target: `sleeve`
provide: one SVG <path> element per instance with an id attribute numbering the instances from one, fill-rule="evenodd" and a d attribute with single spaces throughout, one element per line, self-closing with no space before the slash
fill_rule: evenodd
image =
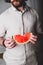
<path id="1" fill-rule="evenodd" d="M 38 38 L 38 39 L 39 44 L 41 40 L 42 42 L 43 36 L 43 32 L 42 25 L 40 24 L 42 24 L 39 17 L 38 13 L 36 11 L 36 27 L 35 25 L 36 29 L 36 30 Z"/>
<path id="2" fill-rule="evenodd" d="M 2 16 L 0 16 L 0 37 L 6 36 L 5 35 L 5 28 L 4 28 Z"/>
<path id="3" fill-rule="evenodd" d="M 0 24 L 0 37 L 6 36 L 5 35 L 5 31 L 4 26 Z"/>
<path id="4" fill-rule="evenodd" d="M 42 26 L 41 25 L 41 20 L 40 22 L 39 18 L 38 16 L 37 21 L 36 29 L 39 34 L 43 34 Z"/>
<path id="5" fill-rule="evenodd" d="M 36 11 L 36 32 L 39 34 L 43 34 L 42 25 L 40 24 L 42 24 L 39 17 L 38 13 Z"/>

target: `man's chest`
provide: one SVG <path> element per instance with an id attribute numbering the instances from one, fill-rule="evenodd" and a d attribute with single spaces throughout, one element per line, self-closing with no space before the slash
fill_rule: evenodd
<path id="1" fill-rule="evenodd" d="M 19 34 L 17 33 L 23 34 L 23 32 L 27 33 L 25 32 L 30 32 L 34 26 L 35 22 L 35 21 L 34 17 L 29 15 L 28 17 L 27 15 L 23 16 L 22 14 L 18 14 L 12 15 L 10 13 L 10 15 L 6 17 L 6 23 L 5 24 L 7 29 L 7 33 L 10 34 Z"/>

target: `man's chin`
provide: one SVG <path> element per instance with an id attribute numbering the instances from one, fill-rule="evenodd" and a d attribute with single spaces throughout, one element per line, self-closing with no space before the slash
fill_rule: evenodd
<path id="1" fill-rule="evenodd" d="M 14 7 L 19 11 L 20 11 L 19 8 L 20 6 L 21 8 L 21 5 L 15 6 L 12 2 L 13 7 Z"/>

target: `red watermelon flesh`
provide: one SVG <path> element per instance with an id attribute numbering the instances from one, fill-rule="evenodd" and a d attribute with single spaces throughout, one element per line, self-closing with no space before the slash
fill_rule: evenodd
<path id="1" fill-rule="evenodd" d="M 15 40 L 16 40 L 20 43 L 24 42 L 24 36 L 19 35 L 15 35 Z"/>
<path id="2" fill-rule="evenodd" d="M 26 33 L 25 35 L 24 33 L 25 41 L 25 42 L 30 39 L 31 35 L 31 33 Z"/>
<path id="3" fill-rule="evenodd" d="M 32 33 L 27 33 L 23 35 L 18 34 L 13 36 L 14 41 L 18 44 L 24 44 L 28 42 L 29 42 L 30 38 Z"/>

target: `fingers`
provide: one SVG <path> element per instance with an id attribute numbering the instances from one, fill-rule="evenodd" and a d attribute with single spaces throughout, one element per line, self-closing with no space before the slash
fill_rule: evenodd
<path id="1" fill-rule="evenodd" d="M 37 42 L 31 39 L 30 41 L 33 45 L 34 44 Z"/>
<path id="2" fill-rule="evenodd" d="M 14 43 L 14 41 L 12 42 L 7 46 L 10 48 L 12 48 L 16 46 L 17 44 Z"/>
<path id="3" fill-rule="evenodd" d="M 35 44 L 37 40 L 38 37 L 37 36 L 32 34 L 31 39 L 30 37 L 30 42 L 33 44 Z"/>
<path id="4" fill-rule="evenodd" d="M 15 44 L 13 39 L 9 38 L 7 38 L 4 43 L 7 48 L 12 48 L 16 46 L 18 44 Z"/>
<path id="5" fill-rule="evenodd" d="M 17 44 L 13 44 L 6 47 L 10 49 L 11 49 L 15 47 L 16 45 Z"/>
<path id="6" fill-rule="evenodd" d="M 6 44 L 10 44 L 12 41 L 12 39 L 11 38 L 7 38 L 4 43 Z"/>

